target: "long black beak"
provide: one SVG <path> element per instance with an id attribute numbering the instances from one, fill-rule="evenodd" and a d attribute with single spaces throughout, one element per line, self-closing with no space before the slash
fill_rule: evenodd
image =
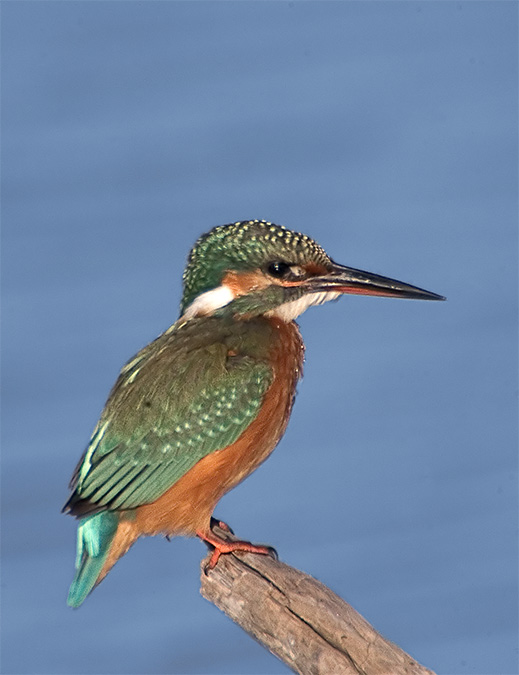
<path id="1" fill-rule="evenodd" d="M 445 300 L 445 297 L 405 283 L 386 277 L 356 269 L 343 266 L 334 263 L 331 271 L 325 275 L 314 277 L 308 281 L 309 285 L 318 292 L 323 291 L 335 292 L 347 294 L 357 294 L 388 297 L 429 300 Z"/>

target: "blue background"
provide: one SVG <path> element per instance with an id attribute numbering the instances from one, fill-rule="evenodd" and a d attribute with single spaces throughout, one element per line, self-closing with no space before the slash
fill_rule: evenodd
<path id="1" fill-rule="evenodd" d="M 184 259 L 197 236 L 216 224 L 262 217 L 311 234 L 340 262 L 401 279 L 448 296 L 447 304 L 350 297 L 309 311 L 300 321 L 307 346 L 307 366 L 288 432 L 269 462 L 223 500 L 216 511 L 243 537 L 276 545 L 283 560 L 319 578 L 357 608 L 377 629 L 439 673 L 517 673 L 517 3 L 500 2 L 304 2 L 3 2 L 3 429 L 2 668 L 4 673 L 284 673 L 287 669 L 199 596 L 198 564 L 206 549 L 198 540 L 140 540 L 78 612 L 66 608 L 65 598 L 73 573 L 75 522 L 59 513 L 67 495 L 66 485 L 122 363 L 176 319 Z"/>

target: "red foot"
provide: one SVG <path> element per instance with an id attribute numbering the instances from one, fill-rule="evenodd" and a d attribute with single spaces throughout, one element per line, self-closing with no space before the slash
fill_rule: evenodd
<path id="1" fill-rule="evenodd" d="M 201 540 L 214 547 L 214 550 L 208 563 L 205 568 L 206 573 L 215 567 L 221 555 L 227 553 L 231 553 L 237 551 L 241 551 L 265 555 L 269 555 L 277 560 L 277 554 L 274 548 L 264 545 L 255 545 L 246 541 L 236 541 L 232 542 L 223 540 L 214 533 L 204 533 L 199 530 L 196 534 Z"/>

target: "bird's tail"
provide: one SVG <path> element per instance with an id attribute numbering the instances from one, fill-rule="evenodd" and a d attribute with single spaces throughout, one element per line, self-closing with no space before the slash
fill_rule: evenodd
<path id="1" fill-rule="evenodd" d="M 97 583 L 102 570 L 105 563 L 118 528 L 119 514 L 107 511 L 82 518 L 79 523 L 77 539 L 76 575 L 70 587 L 67 602 L 70 607 L 79 607 Z"/>

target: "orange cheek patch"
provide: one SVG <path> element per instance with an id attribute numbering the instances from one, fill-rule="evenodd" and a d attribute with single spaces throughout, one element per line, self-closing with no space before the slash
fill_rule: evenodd
<path id="1" fill-rule="evenodd" d="M 226 273 L 222 281 L 222 285 L 226 286 L 231 289 L 232 293 L 236 297 L 258 290 L 265 288 L 270 285 L 268 280 L 263 273 L 259 271 L 249 272 L 241 272 L 231 271 Z"/>
<path id="2" fill-rule="evenodd" d="M 259 290 L 263 289 L 274 284 L 287 287 L 293 287 L 302 285 L 309 277 L 326 275 L 329 271 L 323 266 L 311 262 L 301 266 L 305 273 L 300 279 L 288 280 L 269 278 L 261 270 L 257 270 L 250 272 L 241 272 L 231 271 L 227 272 L 222 281 L 222 284 L 230 289 L 235 297 Z"/>

